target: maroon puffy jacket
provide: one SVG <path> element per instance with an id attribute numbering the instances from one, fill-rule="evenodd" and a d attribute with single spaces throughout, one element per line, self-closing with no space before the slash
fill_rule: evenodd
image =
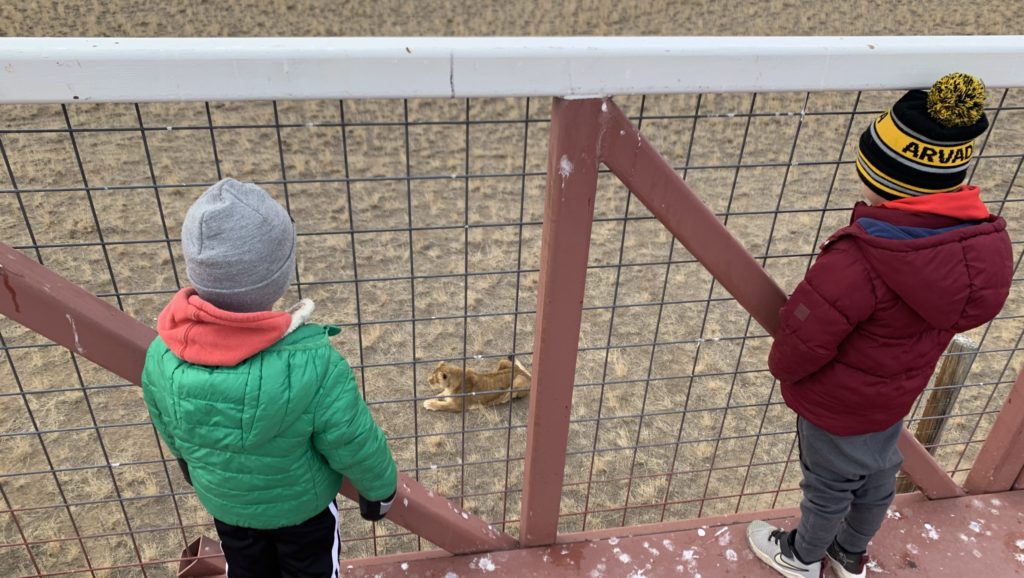
<path id="1" fill-rule="evenodd" d="M 821 254 L 781 310 L 781 322 L 769 358 L 770 371 L 780 380 L 787 405 L 810 422 L 835 435 L 857 435 L 884 430 L 904 417 L 927 384 L 942 353 L 955 334 L 983 325 L 999 313 L 1008 295 L 1012 277 L 1012 253 L 1004 219 L 987 214 L 975 187 L 965 187 L 960 193 L 948 193 L 914 204 L 870 206 L 860 203 L 854 208 L 851 225 L 836 232 L 823 246 Z M 917 212 L 918 207 L 933 213 Z"/>

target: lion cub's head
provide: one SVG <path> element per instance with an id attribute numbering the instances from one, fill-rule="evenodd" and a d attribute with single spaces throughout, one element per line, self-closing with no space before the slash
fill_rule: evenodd
<path id="1" fill-rule="evenodd" d="M 445 362 L 440 362 L 428 379 L 428 383 L 435 388 L 443 390 L 446 393 L 456 393 L 463 390 L 464 378 L 464 372 L 462 368 Z"/>

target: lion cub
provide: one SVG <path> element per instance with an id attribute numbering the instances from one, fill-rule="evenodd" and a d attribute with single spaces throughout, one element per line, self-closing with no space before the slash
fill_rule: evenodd
<path id="1" fill-rule="evenodd" d="M 462 367 L 444 362 L 440 363 L 427 380 L 429 385 L 442 389 L 440 398 L 424 400 L 423 405 L 427 410 L 454 412 L 506 403 L 512 399 L 524 397 L 529 394 L 532 376 L 517 360 L 514 364 L 510 359 L 504 359 L 499 362 L 497 370 L 490 372 L 479 372 L 469 369 L 463 371 Z M 509 391 L 510 381 L 512 392 Z"/>

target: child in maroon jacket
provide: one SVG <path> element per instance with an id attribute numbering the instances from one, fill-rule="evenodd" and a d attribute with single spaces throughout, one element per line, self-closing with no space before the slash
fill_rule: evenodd
<path id="1" fill-rule="evenodd" d="M 865 577 L 866 547 L 880 526 L 895 493 L 895 479 L 903 460 L 896 447 L 903 419 L 927 384 L 938 360 L 955 334 L 985 324 L 999 312 L 1008 296 L 1012 275 L 1011 247 L 1003 218 L 989 214 L 976 187 L 963 184 L 975 139 L 989 127 L 984 111 L 984 85 L 974 77 L 957 73 L 941 78 L 930 91 L 912 90 L 876 119 L 861 136 L 856 166 L 867 202 L 855 205 L 850 224 L 827 239 L 817 260 L 781 310 L 781 322 L 769 358 L 770 371 L 779 379 L 786 404 L 798 414 L 797 432 L 803 476 L 800 524 L 789 533 L 757 520 L 746 531 L 751 548 L 760 559 L 786 577 L 824 577 L 825 559 L 839 578 Z"/>

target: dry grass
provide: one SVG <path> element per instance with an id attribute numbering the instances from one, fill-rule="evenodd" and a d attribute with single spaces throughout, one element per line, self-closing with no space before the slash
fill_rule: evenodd
<path id="1" fill-rule="evenodd" d="M 404 127 L 371 124 L 403 121 L 402 102 L 345 102 L 346 122 L 372 126 L 316 126 L 340 122 L 337 102 L 280 102 L 281 123 L 280 150 L 270 102 L 211 104 L 215 126 L 260 126 L 215 131 L 221 173 L 249 180 L 288 181 L 287 200 L 301 231 L 299 273 L 303 294 L 318 301 L 317 321 L 348 325 L 335 345 L 360 371 L 360 382 L 401 466 L 439 494 L 463 499 L 466 508 L 516 533 L 527 405 L 524 401 L 459 415 L 425 412 L 420 398 L 433 393 L 425 382 L 436 361 L 466 358 L 469 367 L 485 367 L 514 351 L 529 366 L 533 334 L 544 176 L 481 177 L 522 172 L 524 137 L 527 141 L 526 173 L 542 173 L 546 165 L 547 102 L 531 101 L 530 123 L 472 125 L 466 170 L 465 101 L 409 101 L 409 120 L 449 121 L 453 125 L 409 126 L 407 160 Z M 621 220 L 649 215 L 610 175 L 600 180 L 578 361 L 561 529 L 571 531 L 795 504 L 798 472 L 791 464 L 793 419 L 764 368 L 769 341 L 706 275 L 654 220 Z M 167 469 L 137 388 L 116 386 L 120 380 L 0 318 L 8 362 L 0 364 L 0 486 L 13 509 L 59 506 L 16 513 L 0 512 L 0 576 L 35 573 L 22 540 L 72 539 L 30 547 L 43 573 L 95 566 L 130 565 L 137 562 L 128 529 L 145 561 L 174 559 L 184 539 L 212 531 L 208 518 L 173 467 Z M 854 94 L 813 94 L 802 118 L 803 94 L 758 95 L 748 127 L 751 95 L 704 95 L 695 134 L 691 118 L 644 119 L 643 132 L 675 165 L 689 165 L 686 178 L 718 213 L 732 212 L 725 223 L 755 255 L 793 255 L 767 260 L 766 268 L 788 291 L 808 266 L 818 232 L 845 225 L 845 211 L 822 213 L 838 159 L 851 160 L 852 143 L 871 115 L 857 115 L 851 137 L 843 143 Z M 19 189 L 49 192 L 0 193 L 0 240 L 27 248 L 35 237 L 44 264 L 99 295 L 115 294 L 104 252 L 95 246 L 99 230 L 110 244 L 107 250 L 123 309 L 150 325 L 184 273 L 177 243 L 168 246 L 139 131 L 76 133 L 99 227 L 86 194 L 59 190 L 81 188 L 82 178 L 67 132 L 0 134 Z M 381 1 L 349 15 L 346 33 L 573 33 L 678 33 L 688 17 L 618 6 L 609 12 L 581 2 L 558 5 L 562 21 L 531 8 L 497 26 L 481 22 L 410 20 Z M 209 130 L 189 130 L 207 124 L 203 104 L 143 104 L 140 109 L 146 126 L 173 128 L 146 132 L 153 168 L 158 190 L 167 230 L 175 237 L 189 203 L 217 176 Z M 954 409 L 938 458 L 948 470 L 968 468 L 993 418 L 1009 386 L 996 384 L 1020 371 L 1020 322 L 1010 318 L 972 333 L 984 346 Z M 1018 174 L 1024 115 L 1018 109 L 1001 112 L 985 153 L 1012 157 L 980 160 L 976 179 L 990 202 L 1024 197 Z M 882 33 L 855 18 L 868 4 L 851 2 L 825 23 L 775 12 L 764 30 L 780 33 Z M 162 19 L 160 30 L 202 34 L 237 31 L 196 5 L 178 14 L 124 12 L 143 32 Z M 416 549 L 417 539 L 407 536 L 361 540 L 375 531 L 350 512 L 342 518 L 347 558 Z M 16 33 L 68 32 L 75 25 L 115 33 L 122 24 L 83 1 L 50 30 L 31 29 L 21 16 L 6 19 Z M 129 105 L 82 105 L 69 108 L 74 128 L 138 127 L 134 109 Z M 238 21 L 238 33 L 335 33 L 329 19 L 281 17 Z M 0 128 L 63 129 L 65 123 L 59 107 L 6 106 Z M 921 26 L 920 33 L 956 32 L 978 14 L 954 11 L 939 25 L 919 2 L 920 12 L 873 22 L 889 27 Z M 522 121 L 525 100 L 473 100 L 472 119 Z M 736 7 L 722 1 L 704 6 L 706 33 L 737 33 Z M 696 96 L 647 98 L 644 116 L 693 115 Z M 828 208 L 848 208 L 855 185 L 851 167 L 842 165 Z M 994 33 L 1013 30 L 1013 16 L 991 12 L 979 30 Z M 1002 207 L 1016 239 L 1023 236 L 1024 202 Z M 894 93 L 865 94 L 857 110 L 876 111 L 892 101 Z M 1024 315 L 1024 295 L 1015 287 L 1004 315 Z M 171 564 L 148 566 L 148 576 L 171 576 Z M 126 567 L 95 576 L 140 576 L 139 570 Z M 640 113 L 640 98 L 618 101 L 632 115 Z M 352 183 L 318 181 L 345 178 L 343 136 Z M 284 202 L 285 187 L 271 182 L 265 187 Z M 1020 108 L 1024 95 L 1016 90 L 1004 104 Z M 13 189 L 8 171 L 0 171 L 0 190 Z M 742 163 L 770 165 L 735 169 L 746 132 Z M 400 533 L 384 522 L 375 535 Z"/>

